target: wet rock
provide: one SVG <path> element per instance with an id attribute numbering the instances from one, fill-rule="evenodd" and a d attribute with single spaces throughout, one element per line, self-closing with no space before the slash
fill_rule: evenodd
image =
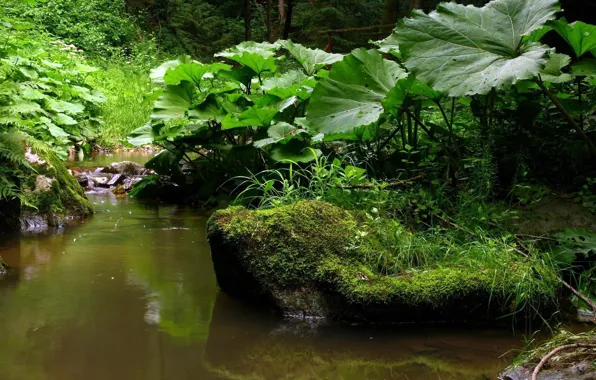
<path id="1" fill-rule="evenodd" d="M 499 377 L 500 380 L 525 380 L 530 379 L 532 374 L 532 370 L 522 366 L 519 366 L 502 373 Z"/>
<path id="2" fill-rule="evenodd" d="M 23 206 L 18 209 L 18 219 L 21 232 L 41 233 L 51 228 L 59 228 L 64 226 L 68 220 L 85 218 L 93 214 L 92 206 L 86 197 L 77 179 L 71 173 L 60 159 L 52 151 L 34 151 L 27 147 L 26 159 L 30 162 L 36 173 L 33 181 L 27 181 L 23 184 L 24 198 Z"/>
<path id="3" fill-rule="evenodd" d="M 111 187 L 121 184 L 124 181 L 126 177 L 122 174 L 115 174 L 109 181 L 107 184 L 110 188 Z"/>
<path id="4" fill-rule="evenodd" d="M 596 371 L 591 370 L 591 364 L 585 361 L 567 368 L 552 370 L 544 370 L 539 373 L 537 379 L 540 380 L 581 380 L 596 379 Z M 527 380 L 531 379 L 534 368 L 529 368 L 522 366 L 516 367 L 506 371 L 499 376 L 499 380 Z"/>
<path id="5" fill-rule="evenodd" d="M 116 174 L 133 175 L 147 175 L 147 169 L 142 165 L 133 162 L 127 161 L 122 161 L 124 162 L 113 163 L 106 167 L 101 170 L 102 173 Z"/>

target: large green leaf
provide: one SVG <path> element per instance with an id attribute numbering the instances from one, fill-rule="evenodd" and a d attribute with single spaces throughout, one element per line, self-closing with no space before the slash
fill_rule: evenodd
<path id="1" fill-rule="evenodd" d="M 342 61 L 335 64 L 332 69 L 328 78 L 323 78 L 317 85 L 312 95 L 310 104 L 307 111 L 305 122 L 312 130 L 326 134 L 350 133 L 356 128 L 377 122 L 383 111 L 382 101 L 395 85 L 398 79 L 406 76 L 405 72 L 397 63 L 385 60 L 377 50 L 356 49 Z"/>
<path id="2" fill-rule="evenodd" d="M 263 147 L 275 144 L 285 144 L 292 140 L 300 137 L 300 135 L 309 133 L 306 130 L 297 128 L 290 124 L 283 122 L 271 126 L 268 130 L 268 138 L 256 141 L 255 141 L 253 145 L 258 148 L 263 148 Z"/>
<path id="3" fill-rule="evenodd" d="M 155 128 L 151 123 L 147 123 L 131 132 L 127 141 L 131 144 L 135 146 L 141 146 L 150 144 L 154 142 L 156 134 L 155 132 Z"/>
<path id="4" fill-rule="evenodd" d="M 229 129 L 252 126 L 253 127 L 269 127 L 275 116 L 297 102 L 296 96 L 291 98 L 280 101 L 279 100 L 274 103 L 265 105 L 266 101 L 251 107 L 239 115 L 229 114 L 222 120 L 222 127 L 224 130 Z"/>
<path id="5" fill-rule="evenodd" d="M 313 75 L 319 70 L 342 60 L 344 56 L 340 54 L 331 54 L 319 49 L 311 49 L 299 44 L 295 44 L 290 40 L 282 42 L 283 47 L 301 64 L 306 72 L 309 76 Z"/>
<path id="6" fill-rule="evenodd" d="M 453 96 L 460 96 L 489 93 L 492 88 L 500 89 L 525 79 L 531 79 L 538 75 L 546 63 L 547 46 L 524 40 L 525 36 L 542 27 L 548 21 L 554 18 L 559 9 L 558 0 L 495 0 L 480 8 L 450 3 L 442 3 L 429 15 L 415 10 L 412 17 L 402 20 L 396 29 L 396 35 L 406 67 L 414 73 L 419 80 L 438 90 Z"/>
<path id="7" fill-rule="evenodd" d="M 391 54 L 397 58 L 401 58 L 399 47 L 399 42 L 396 33 L 392 32 L 390 36 L 389 36 L 383 40 L 377 41 L 371 41 L 372 44 L 376 45 L 381 52 L 387 54 Z"/>
<path id="8" fill-rule="evenodd" d="M 193 62 L 192 58 L 189 56 L 182 56 L 175 60 L 171 60 L 163 63 L 163 64 L 156 68 L 151 70 L 150 75 L 151 80 L 155 83 L 161 85 L 165 84 L 164 77 L 168 70 L 173 69 L 177 67 L 182 64 L 189 64 Z"/>
<path id="9" fill-rule="evenodd" d="M 183 82 L 176 86 L 167 86 L 167 87 L 159 98 L 154 104 L 154 109 L 151 118 L 157 121 L 167 121 L 178 118 L 185 117 L 187 112 L 192 105 L 195 88 L 190 82 Z"/>
<path id="10" fill-rule="evenodd" d="M 202 102 L 192 109 L 188 111 L 188 117 L 194 122 L 219 121 L 220 123 L 226 114 L 222 108 L 220 102 L 215 94 L 209 94 Z"/>
<path id="11" fill-rule="evenodd" d="M 284 145 L 279 145 L 271 150 L 271 158 L 276 161 L 283 162 L 291 162 L 306 163 L 314 161 L 317 157 L 321 156 L 322 152 L 318 149 L 314 149 L 303 145 L 303 144 L 291 142 Z"/>
<path id="12" fill-rule="evenodd" d="M 264 42 L 260 43 L 252 41 L 247 41 L 239 44 L 223 51 L 219 53 L 215 54 L 215 56 L 230 58 L 231 57 L 241 55 L 245 53 L 257 54 L 264 58 L 267 58 L 275 56 L 275 52 L 282 46 L 279 42 L 273 43 Z"/>
<path id="13" fill-rule="evenodd" d="M 583 60 L 572 66 L 572 72 L 574 76 L 585 77 L 593 78 L 596 77 L 596 59 L 583 59 Z"/>
<path id="14" fill-rule="evenodd" d="M 309 98 L 313 89 L 317 83 L 315 79 L 308 77 L 300 71 L 296 70 L 292 70 L 278 77 L 273 77 L 266 80 L 261 88 L 268 94 L 273 95 L 282 99 L 286 99 L 291 97 L 296 96 L 303 100 L 305 100 Z"/>
<path id="15" fill-rule="evenodd" d="M 571 61 L 570 57 L 564 54 L 552 54 L 547 63 L 541 74 L 542 79 L 547 82 L 556 83 L 564 83 L 573 80 L 573 76 L 571 74 L 563 72 L 562 70 L 569 65 Z"/>
<path id="16" fill-rule="evenodd" d="M 572 48 L 575 54 L 578 59 L 585 54 L 595 49 L 596 49 L 596 26 L 579 21 L 570 24 L 565 20 L 558 20 L 548 23 Z"/>
<path id="17" fill-rule="evenodd" d="M 19 100 L 10 105 L 0 107 L 0 114 L 17 115 L 29 115 L 38 113 L 42 113 L 44 112 L 40 105 L 34 102 L 30 101 Z"/>
<path id="18" fill-rule="evenodd" d="M 279 49 L 280 44 L 258 43 L 252 41 L 248 41 L 240 44 L 215 55 L 217 57 L 223 57 L 236 62 L 253 70 L 259 76 L 265 72 L 275 72 L 277 68 L 275 61 L 275 51 Z"/>
<path id="19" fill-rule="evenodd" d="M 230 70 L 232 66 L 221 63 L 217 63 L 206 65 L 198 63 L 191 63 L 187 64 L 179 64 L 176 68 L 167 70 L 163 78 L 164 82 L 169 85 L 178 85 L 180 82 L 185 81 L 191 82 L 200 87 L 201 81 L 207 73 L 216 73 L 223 70 Z"/>

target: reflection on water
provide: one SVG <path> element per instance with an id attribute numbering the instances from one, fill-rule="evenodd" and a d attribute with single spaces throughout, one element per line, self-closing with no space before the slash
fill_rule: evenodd
<path id="1" fill-rule="evenodd" d="M 472 379 L 494 378 L 507 362 L 507 358 L 498 358 L 501 354 L 521 345 L 521 339 L 503 330 L 477 330 L 434 328 L 367 329 L 356 327 L 313 326 L 309 323 L 283 323 L 266 313 L 251 310 L 217 291 L 205 234 L 206 217 L 182 208 L 143 204 L 129 199 L 92 198 L 97 212 L 94 218 L 57 235 L 38 237 L 4 238 L 0 243 L 0 254 L 14 270 L 0 282 L 0 378 L 8 380 L 34 379 L 55 380 L 85 379 L 118 380 L 152 379 L 169 380 L 198 379 Z"/>

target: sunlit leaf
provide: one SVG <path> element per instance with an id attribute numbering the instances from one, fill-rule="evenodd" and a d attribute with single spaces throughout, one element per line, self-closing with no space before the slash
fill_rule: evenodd
<path id="1" fill-rule="evenodd" d="M 546 55 L 550 48 L 540 44 L 522 40 L 525 36 L 542 27 L 548 21 L 554 18 L 559 8 L 557 0 L 495 0 L 480 8 L 450 3 L 441 3 L 436 10 L 427 15 L 419 11 L 414 11 L 411 18 L 407 18 L 401 21 L 396 29 L 396 35 L 406 67 L 415 74 L 417 79 L 450 96 L 461 96 L 479 94 L 486 94 L 494 88 L 499 89 L 507 87 L 521 80 L 535 78 L 547 63 Z"/>
<path id="2" fill-rule="evenodd" d="M 282 45 L 303 67 L 307 75 L 312 76 L 319 70 L 342 60 L 344 56 L 340 54 L 332 54 L 319 49 L 311 49 L 299 44 L 295 44 L 290 40 L 282 42 Z"/>
<path id="3" fill-rule="evenodd" d="M 375 50 L 358 49 L 354 51 L 341 62 L 336 63 L 333 67 L 328 78 L 323 78 L 316 87 L 312 95 L 310 105 L 307 110 L 306 122 L 313 131 L 329 134 L 352 132 L 355 128 L 377 122 L 383 111 L 382 101 L 394 86 L 400 77 L 405 77 L 406 73 L 397 63 L 386 60 Z"/>
<path id="4" fill-rule="evenodd" d="M 579 21 L 570 24 L 565 20 L 555 20 L 557 21 L 552 21 L 548 24 L 572 47 L 577 58 L 581 57 L 592 50 L 596 49 L 596 26 Z"/>

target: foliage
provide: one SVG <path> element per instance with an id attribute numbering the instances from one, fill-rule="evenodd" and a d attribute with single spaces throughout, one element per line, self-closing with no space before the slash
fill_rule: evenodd
<path id="1" fill-rule="evenodd" d="M 25 145 L 45 149 L 47 145 L 64 159 L 68 147 L 75 145 L 88 148 L 88 143 L 96 138 L 102 122 L 100 118 L 100 107 L 106 100 L 105 96 L 88 83 L 88 77 L 98 69 L 86 64 L 85 59 L 80 56 L 78 49 L 59 40 L 52 41 L 47 35 L 34 32 L 32 24 L 13 18 L 4 17 L 0 29 L 0 120 L 0 162 L 2 166 L 2 179 L 0 187 L 0 199 L 20 199 L 23 204 L 30 205 L 23 193 L 23 184 L 34 172 L 25 159 Z"/>
<path id="2" fill-rule="evenodd" d="M 29 1 L 7 0 L 8 4 L 12 9 L 13 15 L 28 18 L 37 25 L 43 26 L 53 35 L 62 37 L 66 41 L 91 54 L 106 55 L 125 55 L 133 49 L 133 45 L 137 40 L 138 30 L 131 16 L 125 13 L 125 0 L 106 1 L 102 0 L 79 1 L 75 0 L 61 0 Z"/>
<path id="3" fill-rule="evenodd" d="M 113 61 L 100 63 L 102 68 L 89 79 L 88 83 L 99 90 L 106 96 L 107 100 L 101 107 L 103 123 L 101 128 L 101 132 L 97 137 L 95 143 L 103 147 L 110 148 L 118 146 L 126 141 L 121 141 L 135 129 L 149 121 L 152 109 L 151 99 L 147 99 L 146 94 L 151 92 L 154 87 L 148 76 L 148 71 L 136 65 L 130 65 L 125 62 Z"/>

